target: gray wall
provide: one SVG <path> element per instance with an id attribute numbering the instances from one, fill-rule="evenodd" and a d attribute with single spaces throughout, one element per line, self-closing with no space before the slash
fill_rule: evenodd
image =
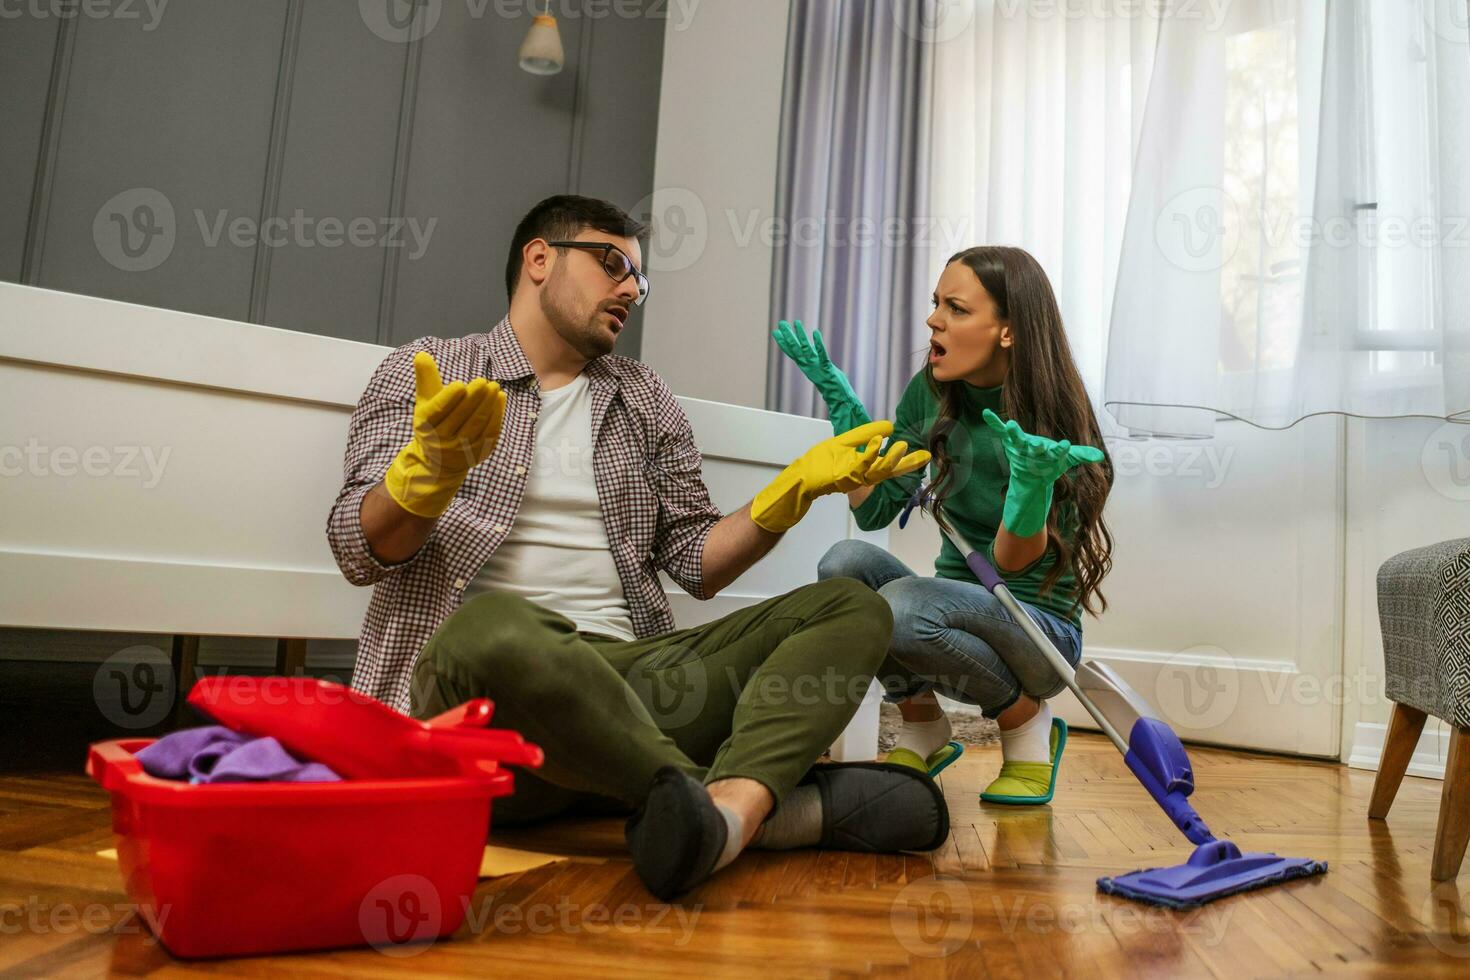
<path id="1" fill-rule="evenodd" d="M 652 192 L 664 31 L 671 12 L 665 2 L 553 0 L 567 59 L 563 73 L 543 78 L 519 70 L 515 55 L 531 21 L 530 0 L 423 0 L 421 31 L 390 29 L 383 12 L 406 12 L 404 0 L 173 0 L 157 18 L 142 0 L 59 19 L 50 4 L 14 4 L 17 16 L 0 19 L 0 279 L 396 347 L 425 334 L 453 335 L 487 329 L 505 312 L 503 269 L 514 224 L 537 199 L 566 191 L 604 197 L 630 210 Z M 168 637 L 0 629 L 0 658 L 90 661 L 142 642 L 168 650 Z M 394 215 L 417 223 L 427 247 L 405 232 L 402 247 L 344 244 L 320 245 L 321 218 L 381 220 Z M 270 641 L 210 637 L 201 656 L 205 663 L 270 664 Z M 298 210 L 314 221 L 307 233 L 270 246 L 249 233 L 232 242 L 228 226 L 239 219 L 258 229 L 270 215 L 290 219 Z M 312 660 L 346 667 L 354 644 L 312 643 Z M 618 350 L 636 357 L 641 351 L 642 311 L 635 308 Z"/>
<path id="2" fill-rule="evenodd" d="M 647 305 L 647 329 L 641 356 L 677 394 L 764 409 L 767 359 L 774 346 L 770 338 L 772 252 L 770 231 L 775 215 L 775 190 L 787 29 L 792 0 L 742 0 L 736 3 L 705 3 L 684 30 L 670 32 L 666 42 L 655 175 L 655 225 L 665 230 L 650 247 L 654 283 Z"/>
<path id="3" fill-rule="evenodd" d="M 556 192 L 586 193 L 632 208 L 652 191 L 666 3 L 554 1 L 568 64 L 560 75 L 538 78 L 519 69 L 515 56 L 538 0 L 424 0 L 418 29 L 395 29 L 383 15 L 408 11 L 406 0 L 192 0 L 159 4 L 156 17 L 147 4 L 82 5 L 97 12 L 59 19 L 50 5 L 16 5 L 17 16 L 0 22 L 0 277 L 13 281 L 393 346 L 426 334 L 454 335 L 484 329 L 504 313 L 503 268 L 514 223 L 536 200 Z M 256 233 L 273 216 L 291 221 L 299 211 L 305 220 L 273 245 Z M 636 311 L 618 349 L 636 357 L 641 349 L 641 311 Z M 406 220 L 395 247 L 380 243 L 392 217 Z M 347 240 L 353 218 L 368 245 Z"/>

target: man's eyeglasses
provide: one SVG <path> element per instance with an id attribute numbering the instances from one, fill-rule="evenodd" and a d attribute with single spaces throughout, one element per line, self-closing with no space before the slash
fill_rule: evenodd
<path id="1" fill-rule="evenodd" d="M 604 270 L 610 278 L 619 283 L 631 276 L 635 277 L 638 293 L 633 305 L 641 306 L 649 291 L 648 278 L 636 270 L 631 260 L 624 252 L 614 245 L 607 243 L 572 241 L 547 241 L 549 246 L 561 248 L 576 248 L 592 251 L 601 252 L 601 263 Z"/>

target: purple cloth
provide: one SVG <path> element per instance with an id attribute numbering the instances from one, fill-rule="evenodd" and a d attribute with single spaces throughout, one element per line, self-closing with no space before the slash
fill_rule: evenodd
<path id="1" fill-rule="evenodd" d="M 155 777 L 201 783 L 253 782 L 262 781 L 317 782 L 340 781 L 341 777 L 322 763 L 298 761 L 275 738 L 250 736 L 222 726 L 206 726 L 174 732 L 161 738 L 137 753 L 136 757 L 147 773 Z"/>

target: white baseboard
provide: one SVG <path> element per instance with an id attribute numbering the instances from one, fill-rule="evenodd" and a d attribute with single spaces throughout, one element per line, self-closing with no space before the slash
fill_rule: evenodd
<path id="1" fill-rule="evenodd" d="M 1446 724 L 1432 717 L 1422 733 L 1406 771 L 1408 775 L 1438 779 L 1444 779 L 1445 762 L 1449 750 L 1450 730 Z M 1382 754 L 1388 725 L 1381 723 L 1358 723 L 1355 727 L 1353 744 L 1347 765 L 1353 768 L 1377 771 Z"/>

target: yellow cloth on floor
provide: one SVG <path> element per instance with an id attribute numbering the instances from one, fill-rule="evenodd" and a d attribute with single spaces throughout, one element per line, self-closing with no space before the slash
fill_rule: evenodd
<path id="1" fill-rule="evenodd" d="M 553 863 L 570 860 L 569 856 L 487 845 L 484 849 L 479 871 L 479 878 L 487 878 L 515 874 Z"/>

